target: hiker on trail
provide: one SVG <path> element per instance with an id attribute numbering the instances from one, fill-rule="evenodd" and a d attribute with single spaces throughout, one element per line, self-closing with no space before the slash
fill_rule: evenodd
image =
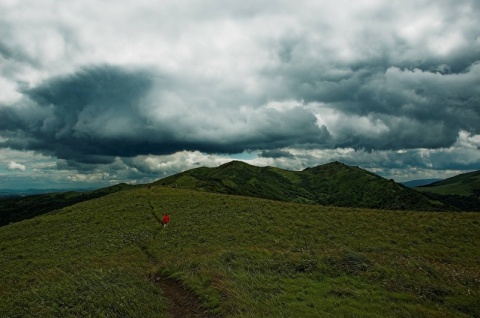
<path id="1" fill-rule="evenodd" d="M 169 216 L 168 214 L 164 214 L 163 219 L 163 224 L 165 228 L 169 222 Z"/>

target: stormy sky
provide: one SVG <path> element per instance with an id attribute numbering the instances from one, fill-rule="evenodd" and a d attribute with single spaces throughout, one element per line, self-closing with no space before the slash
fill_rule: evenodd
<path id="1" fill-rule="evenodd" d="M 0 0 L 0 183 L 0 188 L 75 188 L 104 186 L 121 182 L 144 183 L 199 166 L 217 166 L 233 159 L 243 160 L 251 164 L 297 170 L 338 160 L 399 181 L 427 178 L 444 178 L 480 168 L 480 4 L 477 0 L 361 1 L 150 1 L 142 0 L 110 1 Z"/>

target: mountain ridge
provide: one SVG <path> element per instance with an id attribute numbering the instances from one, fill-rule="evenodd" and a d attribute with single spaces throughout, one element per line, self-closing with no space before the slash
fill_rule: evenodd
<path id="1" fill-rule="evenodd" d="M 172 186 L 194 189 L 202 191 L 249 196 L 291 202 L 349 207 L 402 210 L 441 210 L 447 208 L 443 203 L 433 202 L 419 192 L 355 166 L 349 166 L 337 161 L 313 167 L 308 167 L 301 171 L 291 171 L 269 166 L 263 167 L 258 167 L 239 161 L 232 161 L 215 168 L 195 168 L 154 182 L 155 185 Z"/>

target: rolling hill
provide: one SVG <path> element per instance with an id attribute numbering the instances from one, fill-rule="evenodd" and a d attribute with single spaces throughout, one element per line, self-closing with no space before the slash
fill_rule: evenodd
<path id="1" fill-rule="evenodd" d="M 478 243 L 480 239 L 480 214 L 474 213 L 386 211 L 301 204 L 152 185 L 127 189 L 58 209 L 46 214 L 0 227 L 0 317 L 187 317 L 192 315 L 176 312 L 169 299 L 178 295 L 165 282 L 176 282 L 182 296 L 187 289 L 200 303 L 200 313 L 194 317 L 417 317 L 480 317 L 480 276 Z M 170 213 L 171 223 L 165 229 L 158 221 L 163 213 Z M 184 306 L 198 306 L 198 302 L 187 301 Z"/>
<path id="2" fill-rule="evenodd" d="M 450 206 L 454 207 L 458 210 L 463 211 L 480 211 L 480 171 L 475 171 L 473 172 L 465 173 L 437 182 L 414 188 L 433 200 L 439 200 Z"/>
<path id="3" fill-rule="evenodd" d="M 445 205 L 428 199 L 417 191 L 383 178 L 358 167 L 352 167 L 338 162 L 334 162 L 300 171 L 289 171 L 272 167 L 257 167 L 238 161 L 233 161 L 215 168 L 209 168 L 203 167 L 190 170 L 156 181 L 156 185 L 172 186 L 212 192 L 264 198 L 283 201 L 302 203 L 349 207 L 404 210 L 437 210 L 446 209 Z"/>
<path id="4" fill-rule="evenodd" d="M 465 173 L 449 178 L 418 187 L 416 188 L 420 191 L 449 195 L 459 195 L 463 196 L 480 195 L 480 171 L 475 171 L 473 172 Z"/>

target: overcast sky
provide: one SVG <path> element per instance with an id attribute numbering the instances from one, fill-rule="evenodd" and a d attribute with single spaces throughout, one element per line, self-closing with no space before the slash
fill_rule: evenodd
<path id="1" fill-rule="evenodd" d="M 291 170 L 299 170 L 337 160 L 349 165 L 356 165 L 385 177 L 401 181 L 426 178 L 444 178 L 480 168 L 480 2 L 475 0 L 345 1 L 160 1 L 138 0 L 110 1 L 0 0 L 0 188 L 74 188 L 103 186 L 120 182 L 144 183 L 199 166 L 217 166 L 235 158 L 260 166 L 274 166 Z"/>

